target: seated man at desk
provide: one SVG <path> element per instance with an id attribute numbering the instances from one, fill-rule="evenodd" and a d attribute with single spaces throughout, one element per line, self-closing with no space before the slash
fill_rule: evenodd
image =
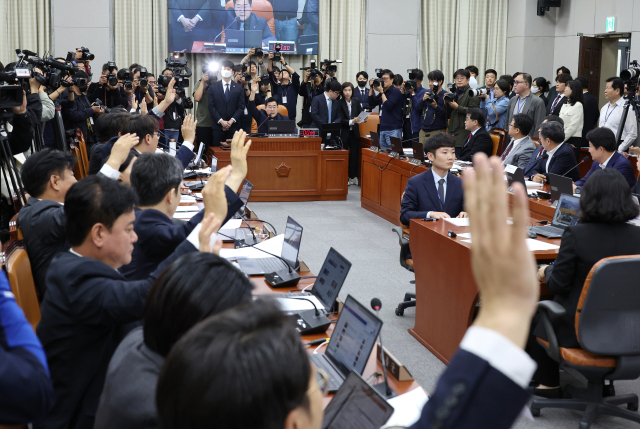
<path id="1" fill-rule="evenodd" d="M 592 166 L 588 173 L 581 179 L 574 184 L 574 188 L 583 186 L 587 179 L 596 171 L 607 168 L 613 168 L 619 171 L 623 176 L 631 188 L 636 184 L 636 180 L 631 163 L 626 157 L 617 151 L 617 143 L 616 138 L 612 130 L 608 128 L 602 127 L 590 131 L 586 136 L 589 143 L 589 152 L 593 160 Z"/>
<path id="2" fill-rule="evenodd" d="M 417 219 L 432 218 L 436 219 L 456 217 L 461 218 L 467 217 L 467 213 L 463 211 L 463 197 L 462 180 L 449 172 L 455 159 L 455 141 L 451 135 L 440 133 L 429 138 L 425 144 L 425 151 L 429 160 L 432 164 L 432 168 L 408 180 L 404 196 L 401 203 L 401 214 L 400 219 L 402 224 L 409 225 L 411 219 Z"/>
<path id="3" fill-rule="evenodd" d="M 233 0 L 233 8 L 229 8 L 225 27 L 231 30 L 260 31 L 262 32 L 262 46 L 267 48 L 270 41 L 277 41 L 268 25 L 267 20 L 252 13 L 252 6 L 253 0 Z"/>
<path id="4" fill-rule="evenodd" d="M 488 132 L 485 127 L 486 117 L 483 111 L 478 108 L 471 108 L 467 110 L 465 122 L 465 130 L 470 132 L 469 138 L 466 141 L 460 153 L 459 159 L 463 161 L 471 162 L 474 155 L 479 152 L 484 152 L 487 156 L 491 156 L 493 152 L 493 142 Z"/>
<path id="5" fill-rule="evenodd" d="M 525 178 L 533 177 L 533 170 L 537 165 L 539 161 L 543 159 L 545 152 L 544 146 L 540 144 L 534 151 L 531 156 L 528 163 L 523 170 Z M 555 115 L 548 115 L 543 121 L 542 123 L 551 122 L 558 122 L 564 128 L 564 121 L 559 117 Z M 538 135 L 540 131 L 540 127 L 538 133 Z"/>
<path id="6" fill-rule="evenodd" d="M 257 109 L 255 101 L 256 95 L 259 91 L 259 83 L 257 79 L 254 79 L 251 84 L 251 94 L 247 104 L 247 108 L 250 114 L 256 122 L 258 133 L 267 133 L 268 129 L 268 121 L 275 120 L 289 120 L 289 117 L 278 113 L 278 102 L 274 97 L 270 97 L 265 100 L 265 107 L 262 111 Z"/>
<path id="7" fill-rule="evenodd" d="M 546 152 L 547 157 L 538 162 L 532 172 L 532 181 L 539 183 L 548 183 L 549 173 L 568 177 L 575 181 L 580 180 L 580 175 L 574 153 L 570 145 L 564 143 L 565 136 L 563 127 L 558 122 L 545 122 L 540 128 L 540 141 Z"/>
<path id="8" fill-rule="evenodd" d="M 524 170 L 536 148 L 535 144 L 529 135 L 534 125 L 533 119 L 526 114 L 515 114 L 509 126 L 509 135 L 512 139 L 501 156 L 501 160 L 504 165 L 513 165 Z"/>

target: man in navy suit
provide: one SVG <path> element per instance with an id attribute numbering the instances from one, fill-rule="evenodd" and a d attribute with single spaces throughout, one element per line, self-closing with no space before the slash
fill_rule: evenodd
<path id="1" fill-rule="evenodd" d="M 355 88 L 355 92 L 353 96 L 358 98 L 360 100 L 362 109 L 369 111 L 371 110 L 370 106 L 368 102 L 369 96 L 369 88 L 367 88 L 367 84 L 369 79 L 366 71 L 361 71 L 356 74 L 357 87 Z"/>
<path id="2" fill-rule="evenodd" d="M 312 128 L 316 128 L 321 129 L 323 124 L 336 123 L 341 123 L 342 118 L 341 113 L 340 104 L 337 100 L 341 92 L 342 88 L 340 83 L 334 80 L 333 80 L 325 85 L 325 91 L 324 93 L 313 98 L 311 105 Z M 329 106 L 331 106 L 331 113 L 329 113 Z"/>
<path id="3" fill-rule="evenodd" d="M 548 157 L 539 161 L 533 169 L 532 173 L 533 175 L 532 180 L 539 183 L 548 183 L 549 173 L 568 177 L 575 181 L 579 181 L 580 177 L 576 159 L 572 149 L 568 144 L 564 143 L 565 137 L 563 126 L 556 122 L 545 122 L 540 128 L 540 141 Z"/>
<path id="4" fill-rule="evenodd" d="M 465 129 L 471 132 L 461 151 L 460 150 L 459 160 L 470 162 L 475 154 L 479 152 L 484 152 L 487 156 L 491 156 L 493 151 L 493 142 L 488 132 L 485 127 L 486 117 L 483 111 L 478 108 L 469 108 L 467 112 L 465 123 Z"/>
<path id="5" fill-rule="evenodd" d="M 545 151 L 543 146 L 539 145 L 532 154 L 527 165 L 526 166 L 523 171 L 525 178 L 529 179 L 531 177 L 535 174 L 533 169 L 537 166 L 538 162 L 544 159 Z M 557 116 L 553 115 L 548 115 L 543 121 L 542 123 L 551 122 L 557 122 L 564 127 L 564 121 Z M 539 136 L 540 127 L 538 130 L 538 134 Z"/>
<path id="6" fill-rule="evenodd" d="M 575 187 L 582 187 L 592 173 L 601 169 L 609 168 L 613 168 L 619 171 L 626 180 L 631 188 L 636 184 L 636 180 L 631 163 L 626 157 L 617 151 L 617 147 L 616 138 L 612 130 L 603 127 L 594 129 L 587 134 L 587 138 L 589 142 L 589 152 L 592 156 L 593 162 L 592 166 L 588 173 L 581 179 L 575 182 Z"/>
<path id="7" fill-rule="evenodd" d="M 213 120 L 213 146 L 220 146 L 220 142 L 232 138 L 234 134 L 240 127 L 240 120 L 245 108 L 245 94 L 242 86 L 237 83 L 232 79 L 234 65 L 232 61 L 226 60 L 222 63 L 221 73 L 222 79 L 209 87 L 208 94 L 209 111 Z"/>
<path id="8" fill-rule="evenodd" d="M 251 94 L 248 101 L 247 108 L 250 114 L 256 122 L 258 128 L 257 133 L 267 133 L 268 129 L 268 121 L 277 120 L 290 120 L 290 118 L 279 113 L 278 112 L 278 102 L 274 97 L 270 97 L 265 100 L 265 108 L 262 110 L 258 110 L 255 103 L 255 98 L 256 94 L 259 90 L 259 84 L 258 80 L 253 80 L 251 84 Z"/>
<path id="9" fill-rule="evenodd" d="M 234 8 L 228 10 L 227 24 L 225 26 L 226 29 L 235 30 L 257 30 L 262 32 L 262 45 L 267 48 L 270 41 L 276 41 L 276 39 L 268 25 L 267 20 L 252 13 L 252 0 L 234 0 Z"/>
<path id="10" fill-rule="evenodd" d="M 148 293 L 153 283 L 168 264 L 183 255 L 200 250 L 210 252 L 210 235 L 222 223 L 211 215 L 204 219 L 201 225 L 148 278 L 138 281 L 127 281 L 118 269 L 130 261 L 134 243 L 138 240 L 134 230 L 136 197 L 133 190 L 112 180 L 97 176 L 90 176 L 73 185 L 66 195 L 64 209 L 67 221 L 66 234 L 70 249 L 59 253 L 52 261 L 46 277 L 47 291 L 41 306 L 41 320 L 37 328 L 37 333 L 46 353 L 56 398 L 54 407 L 45 419 L 35 424 L 36 428 L 61 428 L 92 429 L 109 362 L 123 335 L 122 325 L 141 320 Z M 217 189 L 215 193 L 224 194 L 223 189 Z M 222 243 L 217 243 L 215 248 L 219 249 Z"/>
<path id="11" fill-rule="evenodd" d="M 482 297 L 483 305 L 429 399 L 413 429 L 505 429 L 511 427 L 530 398 L 527 388 L 537 365 L 523 350 L 537 302 L 539 286 L 535 278 L 535 259 L 527 248 L 523 231 L 527 225 L 528 212 L 526 192 L 520 184 L 515 185 L 513 227 L 508 224 L 508 197 L 499 158 L 492 158 L 489 163 L 484 153 L 474 158 L 474 172 L 465 178 L 465 191 L 469 197 L 470 226 L 473 238 L 471 256 L 476 283 Z M 278 309 L 268 302 L 255 301 L 249 305 L 235 308 L 206 320 L 190 331 L 173 347 L 165 362 L 157 387 L 158 414 L 160 425 L 165 429 L 178 429 L 187 425 L 193 429 L 206 429 L 215 421 L 222 426 L 287 428 L 321 429 L 323 421 L 323 393 L 327 390 L 328 380 L 311 364 L 299 335 Z M 260 406 L 247 413 L 246 406 L 236 399 L 249 390 L 261 399 Z M 214 396 L 198 394 L 206 389 L 221 393 Z M 233 377 L 241 372 L 244 377 Z"/>

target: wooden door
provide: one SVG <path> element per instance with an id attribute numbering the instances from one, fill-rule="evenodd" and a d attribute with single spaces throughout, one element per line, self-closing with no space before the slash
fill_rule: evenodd
<path id="1" fill-rule="evenodd" d="M 600 105 L 599 98 L 601 94 L 600 84 L 600 80 L 602 53 L 602 39 L 591 37 L 580 37 L 579 62 L 578 76 L 586 76 L 589 80 L 589 93 L 598 99 L 598 105 Z"/>

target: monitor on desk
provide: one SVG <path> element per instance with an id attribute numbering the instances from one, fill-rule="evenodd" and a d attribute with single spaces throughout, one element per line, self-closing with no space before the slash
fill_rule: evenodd
<path id="1" fill-rule="evenodd" d="M 267 122 L 268 126 L 268 135 L 278 135 L 297 136 L 296 129 L 296 124 L 294 120 L 271 120 Z"/>
<path id="2" fill-rule="evenodd" d="M 395 137 L 390 137 L 390 141 L 392 146 L 392 151 L 398 153 L 400 156 L 404 156 L 404 152 L 401 138 Z"/>
<path id="3" fill-rule="evenodd" d="M 338 123 L 331 123 L 329 124 L 321 124 L 321 132 L 322 142 L 326 145 L 336 146 L 340 145 L 340 140 L 336 139 L 336 137 L 341 138 L 342 124 Z"/>
<path id="4" fill-rule="evenodd" d="M 413 143 L 412 141 L 413 154 L 413 158 L 418 160 L 422 162 L 423 164 L 425 161 L 425 156 L 424 147 L 422 143 L 414 141 Z"/>

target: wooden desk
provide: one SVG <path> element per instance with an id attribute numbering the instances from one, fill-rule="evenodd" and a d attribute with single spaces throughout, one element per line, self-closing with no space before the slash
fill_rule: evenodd
<path id="1" fill-rule="evenodd" d="M 401 225 L 400 220 L 401 198 L 405 190 L 408 179 L 427 170 L 427 166 L 416 166 L 405 159 L 393 159 L 387 153 L 381 152 L 377 153 L 367 148 L 362 148 L 361 153 L 361 206 L 373 213 L 396 225 Z M 369 140 L 361 137 L 361 142 Z"/>
<path id="2" fill-rule="evenodd" d="M 248 169 L 247 179 L 254 185 L 251 196 L 252 202 L 277 201 L 319 201 L 346 200 L 348 189 L 348 150 L 321 150 L 321 138 L 251 138 L 252 144 L 247 157 Z M 216 147 L 209 149 L 208 156 L 215 155 L 218 160 L 218 169 L 230 164 L 230 151 Z"/>
<path id="3" fill-rule="evenodd" d="M 460 238 L 448 238 L 447 233 L 449 229 L 457 233 L 469 232 L 469 227 L 457 227 L 445 221 L 427 222 L 412 219 L 410 226 L 411 234 L 411 248 L 414 264 L 416 287 L 416 308 L 415 325 L 409 332 L 443 362 L 448 364 L 474 317 L 478 300 L 478 292 L 472 272 L 470 254 L 471 243 L 462 242 Z M 534 252 L 537 261 L 548 262 L 556 259 L 557 251 Z M 560 240 L 548 240 L 538 237 L 542 241 L 559 245 Z M 531 222 L 542 220 L 533 213 Z"/>

